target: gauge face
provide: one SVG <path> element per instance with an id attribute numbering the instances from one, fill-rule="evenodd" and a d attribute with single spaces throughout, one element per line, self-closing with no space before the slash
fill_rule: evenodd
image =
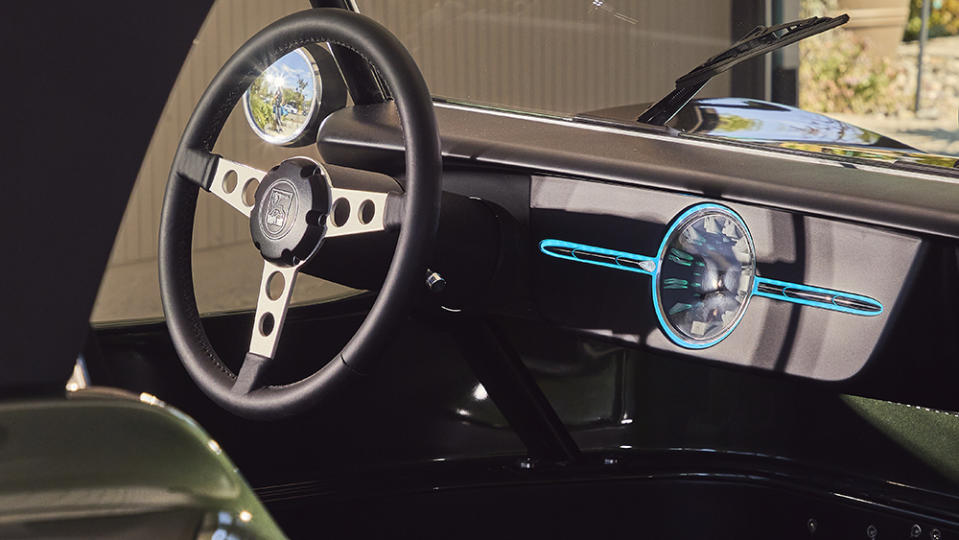
<path id="1" fill-rule="evenodd" d="M 654 305 L 665 332 L 675 343 L 688 348 L 704 348 L 719 342 L 733 330 L 743 315 L 751 295 L 755 271 L 755 253 L 753 243 L 746 225 L 736 213 L 725 207 L 710 204 L 692 207 L 682 214 L 670 228 L 659 251 L 659 262 L 654 281 Z"/>

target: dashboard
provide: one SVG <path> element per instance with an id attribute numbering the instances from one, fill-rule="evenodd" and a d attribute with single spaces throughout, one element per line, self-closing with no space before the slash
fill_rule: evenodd
<path id="1" fill-rule="evenodd" d="M 842 386 L 845 391 L 949 408 L 957 405 L 943 382 L 959 376 L 959 339 L 954 330 L 959 327 L 959 183 L 954 178 L 817 156 L 809 156 L 686 137 L 664 130 L 639 131 L 439 103 L 436 108 L 444 160 L 444 190 L 484 201 L 504 210 L 522 230 L 519 261 L 510 266 L 519 283 L 512 304 L 499 310 L 541 319 L 549 325 L 663 355 L 778 373 Z M 323 158 L 335 164 L 371 168 L 395 175 L 402 171 L 401 138 L 394 110 L 377 104 L 333 113 L 321 127 L 318 145 Z"/>

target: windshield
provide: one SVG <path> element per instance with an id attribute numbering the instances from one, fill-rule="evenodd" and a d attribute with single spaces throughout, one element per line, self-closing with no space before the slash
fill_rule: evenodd
<path id="1" fill-rule="evenodd" d="M 563 116 L 620 105 L 657 100 L 672 89 L 674 79 L 729 45 L 732 20 L 728 2 L 700 2 L 701 17 L 689 19 L 687 2 L 612 2 L 596 0 L 468 0 L 464 1 L 422 0 L 395 2 L 385 0 L 363 0 L 357 3 L 359 11 L 384 23 L 409 48 L 435 96 L 521 110 L 552 113 Z M 703 91 L 702 96 L 728 96 L 731 91 L 731 75 L 724 74 L 711 81 Z M 754 25 L 743 23 L 743 34 Z"/>
<path id="2" fill-rule="evenodd" d="M 852 130 L 869 132 L 853 144 L 959 156 L 959 54 L 959 2 L 933 3 L 927 25 L 922 81 L 917 79 L 921 1 L 880 0 L 877 5 L 835 0 L 775 0 L 763 3 L 734 0 L 676 0 L 669 2 L 626 0 L 357 0 L 358 10 L 380 21 L 398 36 L 414 56 L 435 96 L 448 100 L 565 117 L 587 114 L 630 124 L 647 106 L 674 90 L 676 79 L 761 25 L 772 25 L 807 17 L 849 14 L 848 24 L 742 64 L 710 81 L 695 98 L 749 98 L 827 115 L 842 122 L 795 120 L 788 114 L 772 115 L 741 110 L 738 103 L 709 102 L 669 123 L 678 129 L 703 135 L 754 141 L 829 142 L 847 146 L 851 140 L 847 134 L 835 141 L 814 132 L 816 125 L 830 125 L 830 132 Z M 783 125 L 804 135 L 797 139 L 778 133 Z M 918 112 L 916 106 L 917 82 L 921 85 Z M 696 116 L 692 124 L 681 121 Z"/>

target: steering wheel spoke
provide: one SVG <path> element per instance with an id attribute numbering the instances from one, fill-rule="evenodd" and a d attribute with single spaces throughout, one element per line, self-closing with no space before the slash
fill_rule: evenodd
<path id="1" fill-rule="evenodd" d="M 383 192 L 357 190 L 331 187 L 332 203 L 331 210 L 327 220 L 326 237 L 335 237 L 370 233 L 384 230 L 386 226 L 387 200 L 390 194 Z"/>
<path id="2" fill-rule="evenodd" d="M 264 265 L 260 285 L 256 310 L 249 348 L 232 389 L 234 393 L 246 394 L 262 385 L 262 376 L 268 364 L 273 360 L 282 330 L 298 270 L 298 266 L 283 266 L 264 260 Z"/>
<path id="3" fill-rule="evenodd" d="M 244 215 L 249 218 L 255 202 L 253 193 L 260 182 L 266 174 L 265 172 L 243 164 L 231 161 L 221 157 L 217 160 L 213 174 L 212 180 L 208 191 L 234 208 Z"/>
<path id="4" fill-rule="evenodd" d="M 245 395 L 263 386 L 263 376 L 266 372 L 266 368 L 272 359 L 248 352 L 243 361 L 241 368 L 231 389 L 234 394 Z"/>
<path id="5" fill-rule="evenodd" d="M 274 357 L 278 340 L 281 333 L 296 277 L 298 273 L 298 266 L 281 266 L 265 260 L 258 297 L 253 333 L 251 337 L 249 352 L 269 358 Z"/>

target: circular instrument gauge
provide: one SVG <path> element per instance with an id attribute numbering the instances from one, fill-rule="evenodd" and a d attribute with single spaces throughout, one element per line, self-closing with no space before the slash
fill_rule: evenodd
<path id="1" fill-rule="evenodd" d="M 319 124 L 330 113 L 345 106 L 347 91 L 336 63 L 329 51 L 317 44 L 308 44 L 287 54 L 268 67 L 253 81 L 244 94 L 242 100 L 245 116 L 250 127 L 257 136 L 270 144 L 292 147 L 315 144 Z"/>
<path id="2" fill-rule="evenodd" d="M 730 209 L 720 205 L 706 204 L 689 208 L 676 219 L 667 232 L 659 251 L 657 269 L 654 276 L 653 295 L 654 307 L 664 331 L 678 345 L 689 348 L 704 348 L 716 344 L 732 332 L 743 316 L 752 292 L 756 265 L 754 244 L 744 221 Z"/>

